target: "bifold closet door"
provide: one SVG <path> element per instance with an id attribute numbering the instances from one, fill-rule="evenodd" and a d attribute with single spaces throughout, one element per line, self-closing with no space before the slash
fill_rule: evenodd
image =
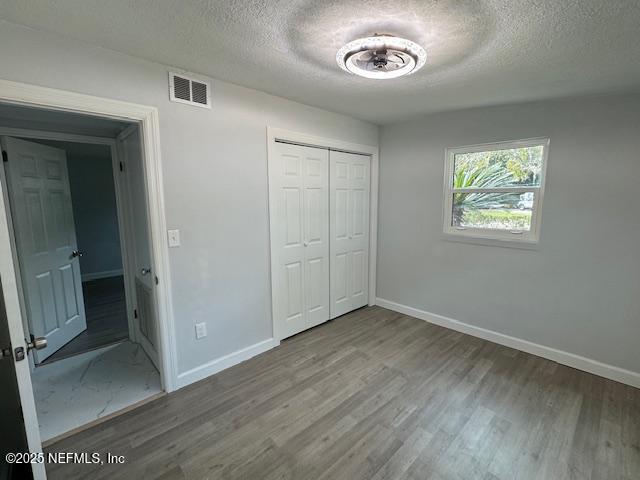
<path id="1" fill-rule="evenodd" d="M 330 303 L 330 318 L 334 318 L 368 304 L 369 230 L 369 210 L 370 156 L 334 151 L 330 151 Z"/>
<path id="2" fill-rule="evenodd" d="M 273 147 L 274 157 L 269 164 L 272 243 L 274 270 L 272 280 L 276 294 L 274 308 L 277 336 L 282 339 L 329 320 L 329 181 L 328 150 L 276 142 Z"/>

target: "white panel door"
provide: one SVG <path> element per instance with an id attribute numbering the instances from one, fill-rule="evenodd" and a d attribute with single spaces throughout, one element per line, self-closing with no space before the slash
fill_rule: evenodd
<path id="1" fill-rule="evenodd" d="M 129 233 L 131 237 L 133 264 L 131 275 L 134 285 L 136 319 L 134 320 L 135 330 L 135 339 L 142 347 L 157 368 L 159 368 L 157 316 L 155 310 L 155 274 L 151 267 L 151 253 L 147 206 L 146 184 L 139 129 L 137 127 L 126 130 L 118 138 L 118 152 L 123 163 L 130 209 Z"/>
<path id="2" fill-rule="evenodd" d="M 274 309 L 277 338 L 282 339 L 329 320 L 329 233 L 328 202 L 328 150 L 275 142 L 269 167 L 270 189 L 270 205 L 273 264 L 272 280 L 274 291 Z"/>
<path id="3" fill-rule="evenodd" d="M 34 351 L 34 362 L 41 362 L 86 329 L 86 321 L 79 261 L 65 151 L 37 143 L 6 137 L 2 140 L 9 159 L 5 164 L 10 202 L 28 323 L 32 336 L 47 338 L 47 346 L 43 349 Z"/>
<path id="4" fill-rule="evenodd" d="M 331 312 L 331 319 L 368 304 L 369 217 L 370 156 L 331 151 L 330 156 L 330 278 Z"/>

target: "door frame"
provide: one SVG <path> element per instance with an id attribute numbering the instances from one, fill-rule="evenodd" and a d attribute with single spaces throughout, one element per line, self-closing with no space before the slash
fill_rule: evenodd
<path id="1" fill-rule="evenodd" d="M 270 179 L 273 174 L 273 163 L 276 156 L 274 149 L 276 140 L 307 146 L 325 148 L 363 155 L 371 156 L 370 175 L 369 244 L 369 265 L 368 306 L 374 306 L 376 299 L 376 277 L 378 210 L 379 167 L 379 147 L 376 146 L 349 142 L 268 126 L 267 131 L 267 146 L 268 188 L 270 184 Z M 279 324 L 276 320 L 276 302 L 279 297 L 274 287 L 273 276 L 278 267 L 278 254 L 274 245 L 272 227 L 275 221 L 274 217 L 275 213 L 271 205 L 275 203 L 274 192 L 269 188 L 269 228 L 270 250 L 270 282 L 272 310 L 272 333 L 275 340 L 279 341 L 283 339 Z"/>
<path id="2" fill-rule="evenodd" d="M 121 187 L 121 191 L 123 207 L 123 220 L 124 228 L 121 233 L 124 231 L 128 249 L 126 253 L 127 269 L 128 273 L 125 277 L 125 284 L 131 299 L 136 298 L 136 305 L 127 305 L 130 337 L 133 341 L 139 343 L 145 351 L 148 346 L 148 341 L 140 331 L 139 319 L 134 312 L 134 308 L 140 313 L 140 308 L 136 285 L 136 277 L 135 272 L 138 267 L 136 260 L 136 250 L 133 226 L 136 220 L 133 213 L 132 199 L 132 187 L 129 176 L 125 175 Z M 114 175 L 116 175 L 122 161 L 124 160 L 124 155 L 122 151 L 122 141 L 126 138 L 134 133 L 139 128 L 139 125 L 132 124 L 119 133 L 114 141 L 113 157 L 114 159 Z M 125 160 L 124 163 L 124 171 L 126 174 L 128 167 Z M 154 366 L 156 361 L 150 358 Z M 148 228 L 149 235 L 151 233 L 150 227 Z M 157 361 L 161 363 L 160 357 Z M 154 347 L 158 351 L 159 347 Z M 147 218 L 149 213 L 147 210 Z"/>
<path id="3" fill-rule="evenodd" d="M 138 123 L 141 133 L 149 225 L 152 266 L 159 280 L 156 289 L 155 301 L 157 310 L 159 341 L 160 372 L 162 387 L 169 392 L 175 390 L 177 383 L 177 359 L 175 345 L 174 326 L 168 244 L 165 240 L 166 224 L 159 131 L 159 115 L 156 107 L 142 105 L 83 94 L 0 79 L 0 102 L 97 116 L 111 119 L 131 121 Z M 23 321 L 19 306 L 18 289 L 9 232 L 7 209 L 2 195 L 0 195 L 0 271 L 5 285 L 3 289 L 12 339 L 24 337 Z M 29 447 L 32 452 L 42 451 L 28 366 L 28 362 L 16 362 L 16 369 L 20 385 L 24 411 L 27 427 Z M 23 341 L 11 347 L 27 347 Z"/>

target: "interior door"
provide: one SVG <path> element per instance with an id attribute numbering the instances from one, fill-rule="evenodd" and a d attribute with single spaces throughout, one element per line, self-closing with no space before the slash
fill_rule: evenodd
<path id="1" fill-rule="evenodd" d="M 8 463 L 5 458 L 7 453 L 28 452 L 28 447 L 24 422 L 22 414 L 15 365 L 13 359 L 13 354 L 8 326 L 8 321 L 2 295 L 0 295 L 0 350 L 0 383 L 2 390 L 0 397 L 0 432 L 3 432 L 0 436 L 0 480 L 18 480 L 32 476 L 30 464 L 22 464 Z"/>
<path id="2" fill-rule="evenodd" d="M 331 319 L 368 304 L 369 225 L 370 156 L 334 151 L 330 151 L 330 225 Z"/>
<path id="3" fill-rule="evenodd" d="M 15 241 L 19 264 L 28 323 L 32 336 L 47 338 L 47 347 L 34 352 L 34 362 L 41 362 L 86 329 L 86 321 L 79 260 L 73 215 L 65 151 L 60 149 L 5 136 L 2 143 L 7 155 L 6 170 L 9 200 L 15 235 Z"/>
<path id="4" fill-rule="evenodd" d="M 5 453 L 18 451 L 36 453 L 42 453 L 41 441 L 31 381 L 29 361 L 25 357 L 29 351 L 26 344 L 19 290 L 19 282 L 13 259 L 13 253 L 15 246 L 10 233 L 10 218 L 6 183 L 0 183 L 0 278 L 1 282 L 0 295 L 0 393 L 0 442 L 3 452 L 1 463 L 5 460 Z M 34 463 L 24 470 L 3 464 L 1 470 L 0 477 L 10 475 L 14 478 L 28 478 L 31 473 L 37 480 L 46 479 L 44 463 Z"/>
<path id="5" fill-rule="evenodd" d="M 135 310 L 135 339 L 143 348 L 156 367 L 159 369 L 157 316 L 155 309 L 155 273 L 152 268 L 146 184 L 140 132 L 137 125 L 124 131 L 118 138 L 118 151 L 120 159 L 123 163 L 126 180 L 129 210 L 128 221 L 129 232 L 128 241 L 130 262 L 125 268 L 130 267 L 127 276 L 133 283 L 133 287 Z"/>
<path id="6" fill-rule="evenodd" d="M 329 229 L 328 206 L 328 151 L 324 149 L 276 142 L 273 148 L 274 155 L 270 160 L 270 180 L 272 247 L 276 257 L 274 264 L 274 287 L 277 293 L 274 311 L 278 325 L 278 336 L 282 339 L 329 320 Z"/>

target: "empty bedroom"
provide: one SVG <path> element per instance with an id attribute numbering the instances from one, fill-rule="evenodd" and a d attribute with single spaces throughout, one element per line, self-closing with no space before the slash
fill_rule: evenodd
<path id="1" fill-rule="evenodd" d="M 640 235 L 640 3 L 634 0 L 529 1 L 483 0 L 184 0 L 180 1 L 6 0 L 0 2 L 0 373 L 0 479 L 152 479 L 633 480 L 640 478 Z"/>

